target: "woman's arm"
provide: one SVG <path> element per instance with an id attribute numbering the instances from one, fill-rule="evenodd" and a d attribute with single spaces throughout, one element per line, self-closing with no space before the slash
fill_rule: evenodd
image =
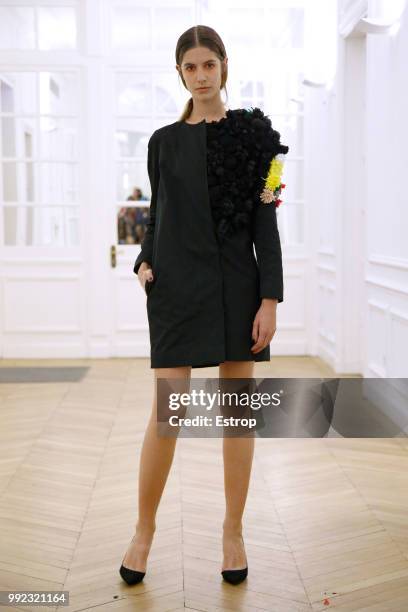
<path id="1" fill-rule="evenodd" d="M 283 275 L 281 243 L 278 227 L 275 201 L 269 202 L 262 201 L 260 197 L 273 159 L 288 152 L 290 148 L 280 143 L 280 135 L 272 126 L 270 119 L 257 108 L 257 118 L 256 122 L 257 130 L 256 138 L 260 146 L 260 151 L 256 170 L 258 176 L 255 207 L 253 219 L 253 237 L 260 276 L 260 295 L 262 299 L 274 299 L 279 303 L 283 301 Z"/>
<path id="2" fill-rule="evenodd" d="M 254 219 L 254 231 L 253 236 L 260 277 L 260 298 L 276 299 L 279 303 L 283 301 L 283 276 L 282 255 L 280 237 L 277 222 L 276 208 L 273 202 L 269 204 L 259 204 L 255 212 Z"/>
<path id="3" fill-rule="evenodd" d="M 276 331 L 276 316 L 277 304 L 283 301 L 283 277 L 282 254 L 277 218 L 275 201 L 269 197 L 261 198 L 272 162 L 277 156 L 285 154 L 289 151 L 288 147 L 280 143 L 280 134 L 272 128 L 271 120 L 256 108 L 257 141 L 261 150 L 256 170 L 259 178 L 257 182 L 255 205 L 253 220 L 253 237 L 260 278 L 260 289 L 261 305 L 257 312 L 253 323 L 252 336 L 254 344 L 250 349 L 254 354 L 258 353 L 269 345 Z"/>
<path id="4" fill-rule="evenodd" d="M 149 218 L 143 240 L 141 246 L 141 250 L 135 262 L 133 271 L 137 275 L 141 263 L 145 262 L 152 266 L 153 246 L 158 189 L 159 181 L 159 144 L 156 132 L 151 135 L 148 144 L 148 156 L 147 165 L 149 178 L 151 189 L 151 198 L 149 212 Z"/>
<path id="5" fill-rule="evenodd" d="M 262 301 L 253 323 L 252 336 L 254 343 L 251 349 L 254 354 L 259 353 L 271 342 L 276 330 L 276 316 L 277 304 L 283 301 L 283 272 L 281 247 L 276 215 L 276 208 L 274 203 L 266 204 L 260 204 L 255 212 L 254 233 L 254 240 L 260 276 L 260 294 Z"/>

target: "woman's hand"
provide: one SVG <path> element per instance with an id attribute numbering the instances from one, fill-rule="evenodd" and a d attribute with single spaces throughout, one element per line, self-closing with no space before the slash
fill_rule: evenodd
<path id="1" fill-rule="evenodd" d="M 271 342 L 276 330 L 276 307 L 279 300 L 275 299 L 264 298 L 254 320 L 252 334 L 252 339 L 256 342 L 251 348 L 252 353 L 257 353 L 261 351 Z"/>
<path id="2" fill-rule="evenodd" d="M 152 269 L 148 263 L 143 261 L 140 266 L 138 272 L 138 278 L 140 282 L 143 289 L 145 289 L 145 285 L 146 281 L 150 281 L 154 280 Z"/>

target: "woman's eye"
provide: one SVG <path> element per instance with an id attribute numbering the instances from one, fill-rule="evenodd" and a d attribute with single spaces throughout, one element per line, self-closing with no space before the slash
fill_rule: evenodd
<path id="1" fill-rule="evenodd" d="M 189 66 L 187 67 L 186 68 L 187 71 L 190 71 L 195 67 Z M 215 66 L 215 64 L 208 64 L 207 67 L 212 68 L 216 67 Z"/>

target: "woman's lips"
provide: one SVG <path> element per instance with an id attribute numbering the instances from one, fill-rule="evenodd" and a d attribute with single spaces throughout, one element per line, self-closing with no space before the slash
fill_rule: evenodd
<path id="1" fill-rule="evenodd" d="M 209 87 L 205 87 L 201 88 L 198 88 L 198 91 L 203 91 L 209 89 Z"/>

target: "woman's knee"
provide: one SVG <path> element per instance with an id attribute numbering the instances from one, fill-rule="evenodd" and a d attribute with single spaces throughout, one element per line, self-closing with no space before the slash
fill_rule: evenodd
<path id="1" fill-rule="evenodd" d="M 179 395 L 190 391 L 191 371 L 191 366 L 182 366 L 170 368 L 155 368 L 155 385 L 153 407 L 153 415 L 159 421 L 167 422 L 168 418 L 173 414 L 169 409 L 170 396 L 175 394 Z M 186 409 L 184 406 L 177 414 L 182 417 Z"/>
<path id="2" fill-rule="evenodd" d="M 254 361 L 226 361 L 220 364 L 219 369 L 219 374 L 220 378 L 252 378 L 254 370 Z"/>
<path id="3" fill-rule="evenodd" d="M 191 366 L 179 366 L 181 367 L 161 368 L 155 368 L 154 371 L 156 379 L 161 378 L 191 378 Z"/>

